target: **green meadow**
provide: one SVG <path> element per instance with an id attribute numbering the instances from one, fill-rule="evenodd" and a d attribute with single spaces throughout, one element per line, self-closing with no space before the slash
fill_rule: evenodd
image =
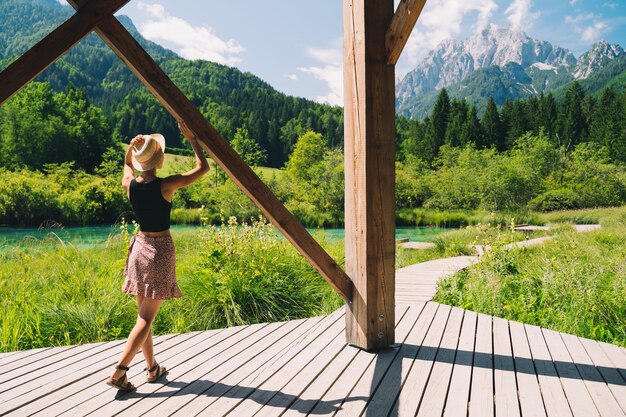
<path id="1" fill-rule="evenodd" d="M 193 230 L 177 231 L 174 235 L 177 251 L 177 277 L 184 296 L 164 303 L 154 323 L 155 334 L 201 330 L 253 323 L 286 320 L 328 313 L 342 305 L 340 298 L 286 240 L 278 236 L 274 228 L 261 220 L 241 226 L 232 218 L 222 227 L 204 226 Z M 80 247 L 62 241 L 53 234 L 40 241 L 26 240 L 0 253 L 0 352 L 125 338 L 135 323 L 136 307 L 133 298 L 122 293 L 123 271 L 131 226 L 121 225 L 123 233 L 112 235 L 104 244 Z M 342 258 L 342 242 L 323 244 L 338 259 Z"/>
<path id="2" fill-rule="evenodd" d="M 474 266 L 440 282 L 435 301 L 626 346 L 626 207 L 621 208 L 539 213 L 537 219 L 553 228 L 546 232 L 518 232 L 509 225 L 480 223 L 442 233 L 434 238 L 435 249 L 407 250 L 398 246 L 396 264 L 398 268 L 415 263 L 446 257 L 473 254 L 472 245 L 489 245 L 493 248 Z M 177 276 L 184 296 L 164 303 L 154 325 L 155 334 L 195 331 L 244 324 L 292 319 L 330 313 L 342 305 L 342 300 L 274 228 L 262 220 L 242 225 L 232 218 L 219 228 L 208 225 L 173 231 L 177 252 Z M 121 293 L 124 261 L 133 226 L 121 224 L 121 234 L 114 234 L 102 244 L 78 246 L 65 242 L 52 233 L 42 240 L 25 239 L 0 252 L 0 351 L 8 351 L 120 339 L 126 336 L 134 324 L 136 309 L 133 298 Z M 344 263 L 343 240 L 325 238 L 322 232 L 314 232 L 315 236 L 340 264 Z M 507 250 L 500 249 L 507 243 L 551 234 L 555 238 L 535 247 Z M 572 223 L 596 223 L 603 225 L 599 231 L 580 233 L 572 230 Z"/>

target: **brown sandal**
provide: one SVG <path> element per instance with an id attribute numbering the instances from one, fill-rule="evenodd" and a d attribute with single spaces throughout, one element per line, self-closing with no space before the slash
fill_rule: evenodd
<path id="1" fill-rule="evenodd" d="M 116 369 L 125 371 L 123 375 L 119 379 L 115 379 L 111 377 L 106 381 L 107 385 L 118 389 L 118 390 L 131 392 L 136 390 L 136 388 L 128 379 L 126 373 L 130 368 L 122 365 L 116 365 Z"/>
<path id="2" fill-rule="evenodd" d="M 144 371 L 147 371 L 146 376 L 146 380 L 149 384 L 155 382 L 162 376 L 166 373 L 166 369 L 164 366 L 160 366 L 158 363 L 149 369 L 145 367 Z M 149 374 L 156 372 L 157 373 L 152 376 Z"/>

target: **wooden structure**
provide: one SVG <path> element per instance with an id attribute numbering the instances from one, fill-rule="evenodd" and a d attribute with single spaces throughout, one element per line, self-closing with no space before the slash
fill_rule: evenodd
<path id="1" fill-rule="evenodd" d="M 352 302 L 347 305 L 346 332 L 349 343 L 369 349 L 380 348 L 394 343 L 395 303 L 395 64 L 424 5 L 425 0 L 402 0 L 394 14 L 394 0 L 343 0 L 344 50 L 344 137 L 346 194 L 345 221 L 346 272 L 353 282 Z"/>
<path id="2" fill-rule="evenodd" d="M 122 341 L 0 354 L 0 415 L 207 415 L 262 416 L 287 415 L 403 416 L 626 417 L 626 349 L 455 308 L 428 301 L 440 276 L 470 264 L 473 258 L 443 260 L 399 270 L 397 283 L 394 269 L 393 178 L 394 128 L 393 93 L 394 65 L 426 0 L 402 0 L 394 15 L 393 0 L 344 0 L 346 116 L 346 275 L 175 86 L 112 15 L 129 0 L 70 0 L 78 12 L 0 74 L 0 104 L 10 97 L 94 28 L 175 118 L 184 118 L 215 160 L 344 298 L 349 306 L 326 317 L 156 337 L 155 342 L 160 360 L 170 368 L 166 379 L 157 384 L 142 384 L 142 359 L 136 356 L 129 375 L 140 386 L 137 393 L 123 394 L 112 390 L 102 383 L 117 360 Z M 346 345 L 345 333 L 349 342 L 370 350 L 398 342 L 402 344 L 373 353 Z M 404 293 L 395 307 L 395 288 Z"/>
<path id="3" fill-rule="evenodd" d="M 425 0 L 402 0 L 394 15 L 393 0 L 344 0 L 346 199 L 346 274 L 313 238 L 175 85 L 112 14 L 130 0 L 67 0 L 77 10 L 75 14 L 0 73 L 0 105 L 89 33 L 94 30 L 176 119 L 183 119 L 204 145 L 212 158 L 343 298 L 347 305 L 347 341 L 365 349 L 380 348 L 394 343 L 395 304 L 394 263 L 395 252 L 394 195 L 395 141 L 394 72 L 395 64 L 424 5 Z"/>
<path id="4" fill-rule="evenodd" d="M 327 416 L 460 417 L 626 417 L 626 349 L 615 346 L 435 303 L 417 301 L 428 294 L 417 293 L 412 298 L 408 293 L 396 309 L 396 339 L 401 345 L 371 353 L 345 344 L 343 308 L 328 316 L 280 323 L 260 324 L 176 335 L 160 336 L 154 339 L 159 360 L 168 366 L 169 374 L 158 384 L 143 383 L 143 359 L 137 356 L 131 366 L 130 379 L 138 385 L 138 391 L 130 394 L 117 393 L 103 382 L 116 362 L 124 341 L 41 349 L 0 354 L 0 415 L 31 416 L 114 415 L 237 416 Z M 427 272 L 438 277 L 463 266 L 463 259 L 452 259 L 428 265 Z M 417 264 L 399 271 L 400 281 L 415 282 Z"/>

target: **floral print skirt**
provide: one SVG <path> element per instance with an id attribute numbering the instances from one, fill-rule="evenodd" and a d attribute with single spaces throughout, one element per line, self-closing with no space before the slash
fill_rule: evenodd
<path id="1" fill-rule="evenodd" d="M 124 271 L 125 279 L 121 290 L 128 294 L 163 300 L 183 296 L 176 281 L 175 262 L 175 248 L 171 236 L 151 237 L 139 234 L 131 238 Z"/>

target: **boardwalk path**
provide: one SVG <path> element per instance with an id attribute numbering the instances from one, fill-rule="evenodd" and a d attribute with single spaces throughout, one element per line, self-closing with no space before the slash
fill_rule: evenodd
<path id="1" fill-rule="evenodd" d="M 626 349 L 431 302 L 412 301 L 407 297 L 397 306 L 396 347 L 373 354 L 345 345 L 343 308 L 325 317 L 156 337 L 157 357 L 171 369 L 165 380 L 155 384 L 142 383 L 143 365 L 138 357 L 128 375 L 140 387 L 136 393 L 120 395 L 103 383 L 119 355 L 122 341 L 0 354 L 0 414 L 53 416 L 60 415 L 138 415 L 273 416 L 329 415 L 348 416 L 489 416 L 601 416 L 614 417 L 626 415 Z M 439 271 L 441 276 L 462 265 L 460 259 L 454 266 L 430 263 L 430 280 Z"/>
<path id="2" fill-rule="evenodd" d="M 438 280 L 446 276 L 451 275 L 479 261 L 481 255 L 490 248 L 482 246 L 475 246 L 476 252 L 480 255 L 472 256 L 460 256 L 435 260 L 408 266 L 396 271 L 396 302 L 400 305 L 410 305 L 416 302 L 426 302 L 432 300 L 436 292 Z M 554 238 L 553 235 L 511 243 L 503 246 L 504 250 L 516 248 L 536 246 Z M 409 249 L 427 249 L 435 246 L 429 242 L 407 242 L 402 246 Z M 574 230 L 581 232 L 587 232 L 598 230 L 600 225 L 574 225 Z M 548 230 L 544 228 L 540 230 Z"/>

